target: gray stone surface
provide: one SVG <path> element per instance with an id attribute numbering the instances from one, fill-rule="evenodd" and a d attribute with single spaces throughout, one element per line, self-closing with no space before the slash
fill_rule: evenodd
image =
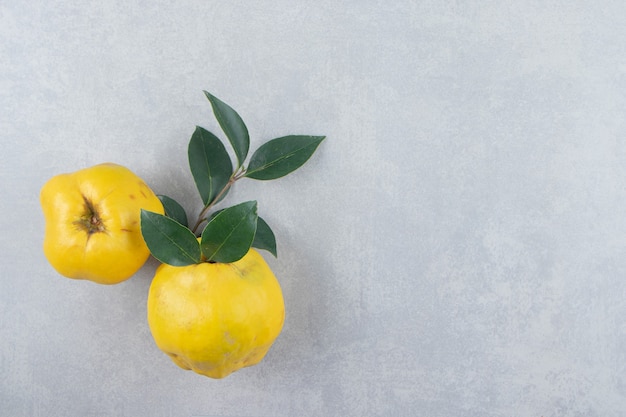
<path id="1" fill-rule="evenodd" d="M 249 416 L 529 416 L 623 416 L 626 409 L 626 8 L 624 1 L 316 1 L 0 1 L 0 249 L 0 416 L 25 416 Z M 310 162 L 291 176 L 272 182 L 241 181 L 228 200 L 259 199 L 260 214 L 273 226 L 278 238 L 279 259 L 267 258 L 283 286 L 288 314 L 283 332 L 263 363 L 218 381 L 180 370 L 154 346 L 145 319 L 145 298 L 157 262 L 151 261 L 128 282 L 110 288 L 61 278 L 46 262 L 41 249 L 43 222 L 38 200 L 39 189 L 49 177 L 109 160 L 131 167 L 158 192 L 173 195 L 197 215 L 200 203 L 187 167 L 186 146 L 196 124 L 219 131 L 202 90 L 207 89 L 237 109 L 247 122 L 254 149 L 267 139 L 292 133 L 325 134 L 328 138 Z"/>

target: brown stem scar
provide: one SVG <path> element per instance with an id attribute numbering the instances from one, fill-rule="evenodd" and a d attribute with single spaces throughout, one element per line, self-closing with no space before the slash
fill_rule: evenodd
<path id="1" fill-rule="evenodd" d="M 84 207 L 84 211 L 78 220 L 73 222 L 80 230 L 84 230 L 89 236 L 94 233 L 105 232 L 106 228 L 103 221 L 99 215 L 97 207 L 93 203 L 93 202 L 83 195 Z"/>

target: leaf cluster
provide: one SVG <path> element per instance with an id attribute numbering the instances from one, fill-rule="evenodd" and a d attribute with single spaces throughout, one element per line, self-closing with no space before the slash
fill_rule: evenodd
<path id="1" fill-rule="evenodd" d="M 141 214 L 141 229 L 143 237 L 152 255 L 160 261 L 175 266 L 183 266 L 204 262 L 230 263 L 241 259 L 251 247 L 266 250 L 277 256 L 275 235 L 269 225 L 257 214 L 257 201 L 248 201 L 215 211 L 215 205 L 223 200 L 234 183 L 243 178 L 258 180 L 271 180 L 283 177 L 303 165 L 312 155 L 325 137 L 321 136 L 295 135 L 279 137 L 268 141 L 259 147 L 248 160 L 250 141 L 248 130 L 240 115 L 231 107 L 213 95 L 205 91 L 214 115 L 234 152 L 236 159 L 234 165 L 222 140 L 204 128 L 197 126 L 188 144 L 188 157 L 190 169 L 204 206 L 196 222 L 191 226 L 184 207 L 172 198 L 165 195 L 158 195 L 165 209 L 165 215 L 143 210 Z"/>

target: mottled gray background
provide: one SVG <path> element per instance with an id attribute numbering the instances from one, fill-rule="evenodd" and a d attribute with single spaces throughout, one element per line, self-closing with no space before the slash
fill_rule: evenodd
<path id="1" fill-rule="evenodd" d="M 0 250 L 0 416 L 184 416 L 469 416 L 624 416 L 626 403 L 626 2 L 617 1 L 258 1 L 0 1 Z M 128 282 L 110 287 L 63 279 L 46 263 L 41 250 L 43 223 L 38 198 L 40 188 L 49 177 L 109 160 L 131 167 L 158 192 L 173 195 L 197 215 L 200 203 L 186 163 L 186 146 L 196 124 L 219 132 L 202 89 L 209 90 L 237 109 L 249 126 L 253 149 L 270 138 L 295 133 L 327 135 L 328 139 L 304 168 L 276 182 L 241 181 L 229 196 L 230 203 L 258 198 L 261 215 L 273 226 L 278 238 L 279 259 L 267 257 L 283 287 L 288 312 L 284 330 L 263 363 L 218 381 L 180 370 L 154 346 L 145 319 L 145 298 L 157 262 L 151 261 Z"/>

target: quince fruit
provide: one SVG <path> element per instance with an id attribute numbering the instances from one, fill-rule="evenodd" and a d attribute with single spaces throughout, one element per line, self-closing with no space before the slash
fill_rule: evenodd
<path id="1" fill-rule="evenodd" d="M 110 163 L 105 163 L 71 173 L 58 175 L 49 180 L 43 187 L 40 194 L 40 200 L 45 219 L 44 252 L 49 262 L 61 275 L 75 279 L 83 279 L 102 284 L 115 284 L 130 278 L 146 261 L 150 253 L 142 237 L 140 226 L 140 211 L 145 209 L 163 214 L 164 210 L 160 200 L 141 178 L 125 167 Z"/>
<path id="2" fill-rule="evenodd" d="M 147 304 L 148 322 L 153 337 L 159 349 L 166 353 L 178 367 L 213 378 L 222 378 L 241 368 L 254 365 L 261 361 L 281 331 L 285 315 L 284 301 L 279 283 L 263 258 L 256 250 L 250 249 L 244 257 L 233 263 L 217 263 L 203 262 L 186 266 L 173 266 L 165 264 L 159 266 L 150 287 Z"/>

